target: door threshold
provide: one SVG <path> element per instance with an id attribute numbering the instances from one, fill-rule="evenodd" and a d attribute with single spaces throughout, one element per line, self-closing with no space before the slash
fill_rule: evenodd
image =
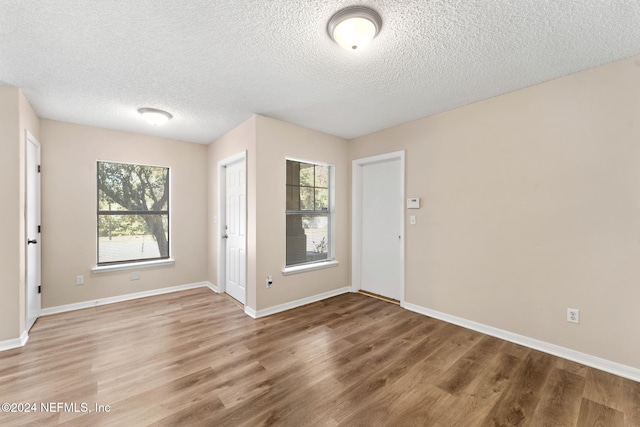
<path id="1" fill-rule="evenodd" d="M 367 296 L 382 300 L 393 304 L 400 305 L 400 301 L 395 299 L 384 296 L 366 291 L 362 290 L 360 290 L 357 292 Z"/>
<path id="2" fill-rule="evenodd" d="M 241 303 L 241 302 L 234 298 L 230 295 L 226 293 L 221 294 L 237 306 L 243 310 L 244 310 L 244 304 Z"/>

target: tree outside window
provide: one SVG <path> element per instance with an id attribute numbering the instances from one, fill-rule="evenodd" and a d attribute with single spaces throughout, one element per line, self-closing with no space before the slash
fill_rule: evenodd
<path id="1" fill-rule="evenodd" d="M 109 162 L 98 162 L 97 168 L 98 202 L 97 211 L 98 245 L 98 265 L 169 258 L 169 168 Z"/>

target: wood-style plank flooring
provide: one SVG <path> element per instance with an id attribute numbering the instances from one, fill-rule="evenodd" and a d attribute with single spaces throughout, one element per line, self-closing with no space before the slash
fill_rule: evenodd
<path id="1" fill-rule="evenodd" d="M 0 413 L 0 425 L 136 426 L 159 425 L 256 426 L 260 425 L 303 426 L 640 426 L 640 383 L 631 381 L 402 309 L 396 305 L 358 294 L 347 294 L 254 321 L 228 299 L 203 288 L 44 317 L 35 323 L 26 347 L 0 353 L 0 402 L 37 404 L 36 413 Z M 109 406 L 109 412 L 95 412 L 95 404 Z M 43 412 L 40 404 L 53 404 L 55 411 Z M 57 408 L 57 402 L 77 405 Z"/>

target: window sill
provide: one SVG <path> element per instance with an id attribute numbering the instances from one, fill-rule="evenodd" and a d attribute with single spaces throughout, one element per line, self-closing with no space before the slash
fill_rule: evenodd
<path id="1" fill-rule="evenodd" d="M 338 261 L 333 260 L 331 261 L 321 262 L 288 267 L 287 267 L 282 270 L 282 274 L 286 276 L 305 272 L 310 271 L 328 268 L 335 267 L 339 265 Z"/>
<path id="2" fill-rule="evenodd" d="M 115 271 L 124 270 L 155 267 L 157 266 L 172 265 L 175 263 L 175 260 L 171 258 L 167 259 L 148 261 L 135 262 L 119 264 L 108 265 L 100 266 L 95 266 L 90 270 L 94 273 L 99 273 Z"/>

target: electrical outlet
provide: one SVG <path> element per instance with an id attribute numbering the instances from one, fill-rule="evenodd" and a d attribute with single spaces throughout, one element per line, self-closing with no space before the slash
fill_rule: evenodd
<path id="1" fill-rule="evenodd" d="M 273 281 L 272 276 L 268 276 L 266 280 L 266 286 L 267 288 L 271 288 L 273 284 Z"/>
<path id="2" fill-rule="evenodd" d="M 76 285 L 84 285 L 84 276 L 82 275 L 77 275 L 76 278 Z"/>
<path id="3" fill-rule="evenodd" d="M 130 273 L 130 281 L 140 280 L 140 273 L 139 271 L 135 271 Z"/>
<path id="4" fill-rule="evenodd" d="M 578 324 L 579 323 L 579 309 L 567 308 L 567 321 L 569 322 Z"/>

